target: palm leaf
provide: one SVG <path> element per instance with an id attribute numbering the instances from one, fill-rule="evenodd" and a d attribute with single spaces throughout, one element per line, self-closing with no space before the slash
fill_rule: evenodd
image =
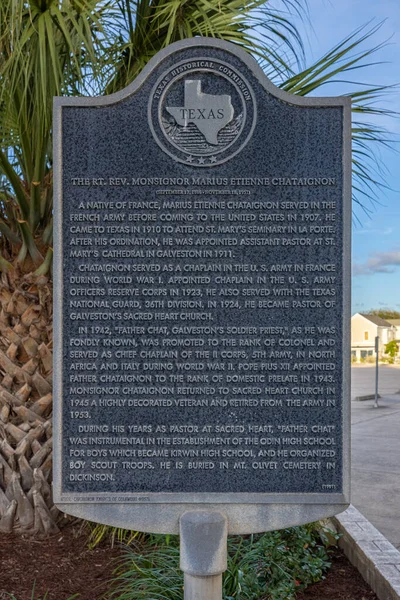
<path id="1" fill-rule="evenodd" d="M 4 193 L 0 198 L 0 250 L 5 251 L 8 261 L 16 247 L 19 261 L 24 261 L 28 254 L 36 263 L 44 256 L 45 269 L 51 259 L 52 227 L 52 98 L 58 95 L 101 95 L 119 90 L 132 81 L 155 54 L 172 42 L 189 37 L 204 36 L 232 41 L 254 56 L 270 78 L 288 92 L 300 95 L 320 94 L 321 89 L 333 83 L 340 84 L 353 99 L 353 151 L 354 203 L 368 213 L 385 187 L 385 172 L 380 161 L 379 147 L 392 147 L 392 139 L 381 122 L 394 114 L 385 108 L 384 99 L 392 90 L 391 86 L 352 84 L 355 70 L 369 68 L 379 64 L 375 57 L 384 44 L 370 44 L 379 30 L 379 25 L 359 28 L 311 66 L 302 69 L 304 59 L 302 43 L 293 21 L 293 15 L 307 18 L 306 0 L 282 0 L 283 10 L 276 10 L 272 0 L 95 0 L 3 0 L 0 4 L 0 191 Z"/>
<path id="2" fill-rule="evenodd" d="M 102 0 L 87 0 L 54 2 L 50 0 L 24 2 L 12 0 L 4 0 L 0 5 L 0 150 L 0 174 L 9 182 L 19 214 L 13 222 L 5 212 L 0 212 L 4 222 L 22 242 L 17 260 L 23 263 L 28 253 L 36 264 L 43 259 L 35 238 L 43 233 L 47 244 L 50 238 L 46 231 L 52 212 L 51 161 L 51 134 L 53 97 L 77 92 L 87 78 L 93 81 L 97 73 L 97 56 L 101 55 L 101 41 L 96 32 L 101 29 L 100 21 L 106 5 Z M 6 238 L 3 231 L 0 242 Z"/>
<path id="3" fill-rule="evenodd" d="M 379 196 L 387 187 L 385 183 L 385 173 L 376 150 L 380 146 L 393 148 L 393 138 L 378 119 L 397 116 L 393 111 L 384 107 L 382 103 L 386 96 L 393 91 L 394 86 L 386 85 L 370 85 L 363 83 L 356 83 L 342 78 L 344 75 L 358 69 L 369 68 L 381 64 L 376 60 L 371 60 L 386 45 L 381 43 L 364 50 L 364 45 L 379 31 L 382 23 L 370 28 L 368 23 L 348 36 L 312 65 L 284 81 L 280 87 L 286 91 L 301 96 L 312 95 L 328 84 L 339 84 L 353 89 L 344 93 L 352 98 L 352 111 L 354 115 L 352 129 L 353 157 L 353 202 L 367 214 L 370 214 L 374 205 L 379 204 Z M 367 121 L 370 117 L 375 118 L 375 122 Z"/>
<path id="4" fill-rule="evenodd" d="M 291 20 L 280 12 L 272 9 L 269 2 L 262 0 L 220 0 L 216 2 L 208 0 L 139 0 L 121 5 L 122 16 L 120 37 L 126 41 L 121 51 L 106 90 L 110 93 L 126 86 L 138 75 L 150 58 L 163 48 L 178 40 L 196 36 L 211 37 L 232 41 L 251 53 L 266 65 L 276 74 L 292 74 L 290 63 L 295 62 L 302 56 L 302 45 L 300 37 Z M 295 0 L 284 0 L 285 5 L 301 10 L 302 2 Z M 290 60 L 285 59 L 285 54 L 290 55 Z"/>

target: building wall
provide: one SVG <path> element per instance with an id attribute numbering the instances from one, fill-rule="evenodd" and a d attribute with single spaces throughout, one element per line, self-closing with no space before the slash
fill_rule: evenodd
<path id="1" fill-rule="evenodd" d="M 375 336 L 379 337 L 378 353 L 381 357 L 384 353 L 386 344 L 396 338 L 396 329 L 393 325 L 392 327 L 378 326 L 373 323 L 358 313 L 351 318 L 351 351 L 353 356 L 359 361 L 370 356 L 375 356 Z"/>
<path id="2" fill-rule="evenodd" d="M 378 329 L 381 329 L 380 336 L 384 345 L 391 341 L 395 339 L 396 329 L 395 327 L 390 328 L 382 328 L 384 327 Z"/>
<path id="3" fill-rule="evenodd" d="M 359 346 L 371 347 L 375 348 L 375 338 L 378 334 L 378 327 L 374 324 L 363 317 L 359 314 L 357 314 L 352 317 L 351 322 L 351 344 L 352 346 L 356 344 Z M 366 338 L 366 333 L 368 337 Z"/>

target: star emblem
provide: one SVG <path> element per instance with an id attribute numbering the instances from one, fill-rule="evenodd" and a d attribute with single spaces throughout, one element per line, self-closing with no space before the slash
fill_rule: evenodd
<path id="1" fill-rule="evenodd" d="M 190 155 L 191 156 L 188 156 L 186 160 L 188 161 L 186 162 L 192 163 L 194 159 L 194 157 Z"/>
<path id="2" fill-rule="evenodd" d="M 217 157 L 215 156 L 211 156 L 210 159 L 210 163 L 215 163 L 217 161 Z"/>
<path id="3" fill-rule="evenodd" d="M 203 164 L 205 163 L 205 159 L 202 157 L 201 156 L 198 160 L 199 164 Z"/>

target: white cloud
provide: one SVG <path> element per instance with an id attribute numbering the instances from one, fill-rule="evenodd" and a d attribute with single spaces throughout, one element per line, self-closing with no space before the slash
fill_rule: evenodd
<path id="1" fill-rule="evenodd" d="M 385 229 L 366 229 L 368 228 L 356 230 L 354 233 L 356 235 L 381 235 L 386 236 L 390 235 L 394 233 L 394 229 L 391 227 L 389 227 Z"/>
<path id="2" fill-rule="evenodd" d="M 400 265 L 400 249 L 387 252 L 377 252 L 368 258 L 368 260 L 364 263 L 355 263 L 353 266 L 353 275 L 355 276 L 366 275 L 376 273 L 393 273 Z"/>

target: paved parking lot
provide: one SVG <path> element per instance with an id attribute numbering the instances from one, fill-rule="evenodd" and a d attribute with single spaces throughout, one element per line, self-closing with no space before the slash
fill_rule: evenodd
<path id="1" fill-rule="evenodd" d="M 357 396 L 369 394 L 375 392 L 375 372 L 376 370 L 374 365 L 361 365 L 359 366 L 353 366 L 351 370 L 351 377 L 352 381 L 351 392 L 352 399 Z M 394 394 L 400 391 L 400 366 L 379 365 L 378 374 L 379 393 L 382 395 L 389 394 Z"/>
<path id="2" fill-rule="evenodd" d="M 375 370 L 373 366 L 352 367 L 352 503 L 400 550 L 400 393 L 395 393 L 400 391 L 400 368 L 387 366 L 379 366 L 379 392 L 382 397 L 379 401 L 380 407 L 375 410 L 373 401 L 354 401 L 354 397 L 374 393 L 375 387 Z"/>

